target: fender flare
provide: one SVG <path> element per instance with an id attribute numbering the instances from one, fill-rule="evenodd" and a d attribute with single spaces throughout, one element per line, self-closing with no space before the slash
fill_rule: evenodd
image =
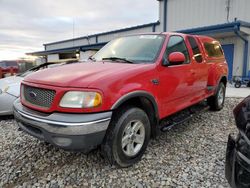
<path id="1" fill-rule="evenodd" d="M 137 97 L 144 97 L 148 99 L 152 104 L 154 108 L 155 112 L 156 118 L 159 119 L 159 115 L 158 106 L 154 96 L 150 93 L 145 91 L 140 90 L 138 91 L 134 91 L 126 94 L 121 97 L 112 105 L 111 110 L 113 110 L 117 108 L 123 103 L 129 100 L 130 99 Z"/>
<path id="2" fill-rule="evenodd" d="M 215 85 L 207 86 L 207 88 L 215 91 L 216 92 L 218 88 L 219 84 L 219 83 L 223 80 L 221 79 L 225 77 L 227 82 L 228 80 L 228 79 L 226 75 L 221 75 L 218 80 L 217 80 Z"/>
<path id="3" fill-rule="evenodd" d="M 228 79 L 226 75 L 221 75 L 219 79 L 218 78 L 217 82 L 215 86 L 211 86 L 213 89 L 215 93 L 215 95 L 217 91 L 220 83 L 222 81 L 222 77 L 223 79 L 225 77 L 228 82 Z"/>
<path id="4" fill-rule="evenodd" d="M 217 82 L 216 87 L 217 88 L 219 84 L 225 76 L 226 79 L 226 82 L 228 82 L 228 77 L 225 75 L 221 75 Z"/>

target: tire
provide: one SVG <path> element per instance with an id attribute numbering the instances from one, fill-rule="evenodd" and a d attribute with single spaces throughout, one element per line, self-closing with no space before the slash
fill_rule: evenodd
<path id="1" fill-rule="evenodd" d="M 225 86 L 221 81 L 219 84 L 215 95 L 210 97 L 207 99 L 208 105 L 209 105 L 211 110 L 215 111 L 219 111 L 220 110 L 224 107 L 225 95 L 225 90 L 226 92 Z"/>
<path id="2" fill-rule="evenodd" d="M 111 164 L 114 164 L 120 167 L 128 167 L 134 164 L 140 160 L 142 156 L 145 151 L 150 139 L 151 128 L 149 119 L 146 113 L 142 109 L 135 107 L 131 106 L 127 106 L 122 108 L 115 113 L 114 114 L 108 129 L 103 143 L 101 147 L 102 153 L 104 158 L 108 159 Z M 131 130 L 136 130 L 133 134 Z"/>
<path id="3" fill-rule="evenodd" d="M 236 81 L 234 85 L 236 89 L 237 88 L 240 88 L 241 87 L 241 83 L 242 82 Z"/>
<path id="4" fill-rule="evenodd" d="M 248 81 L 247 86 L 248 87 L 250 87 L 250 81 Z"/>

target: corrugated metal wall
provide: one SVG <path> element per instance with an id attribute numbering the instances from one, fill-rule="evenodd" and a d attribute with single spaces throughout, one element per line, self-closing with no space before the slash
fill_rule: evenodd
<path id="1" fill-rule="evenodd" d="M 236 18 L 240 20 L 250 21 L 250 16 L 249 12 L 250 8 L 250 0 L 167 0 L 167 31 L 174 31 L 184 29 L 199 27 L 225 23 L 227 22 L 227 13 L 228 1 L 230 1 L 229 12 L 229 21 L 232 22 Z M 164 17 L 162 11 L 160 17 Z"/>

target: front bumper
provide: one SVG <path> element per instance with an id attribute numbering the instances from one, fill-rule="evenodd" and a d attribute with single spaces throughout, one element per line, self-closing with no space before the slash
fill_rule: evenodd
<path id="1" fill-rule="evenodd" d="M 226 167 L 225 169 L 226 177 L 228 181 L 232 188 L 249 188 L 250 186 L 250 142 L 248 138 L 246 137 L 244 133 L 240 132 L 236 140 L 235 141 L 231 135 L 229 135 L 226 154 Z"/>
<path id="2" fill-rule="evenodd" d="M 108 112 L 89 114 L 78 114 L 56 113 L 48 114 L 35 111 L 27 108 L 21 104 L 18 99 L 14 104 L 14 115 L 18 125 L 22 130 L 35 137 L 41 140 L 44 140 L 58 147 L 68 150 L 82 150 L 87 152 L 94 148 L 102 143 L 104 137 L 112 116 L 112 112 Z"/>
<path id="3" fill-rule="evenodd" d="M 18 98 L 14 96 L 7 93 L 3 93 L 1 94 L 0 95 L 0 116 L 7 115 L 12 115 L 13 113 L 13 105 L 14 101 Z"/>

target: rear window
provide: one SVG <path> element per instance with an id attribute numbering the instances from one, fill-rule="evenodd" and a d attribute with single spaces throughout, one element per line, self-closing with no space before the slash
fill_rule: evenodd
<path id="1" fill-rule="evenodd" d="M 223 57 L 223 52 L 221 47 L 219 43 L 217 42 L 211 43 L 205 42 L 204 45 L 206 51 L 209 57 Z"/>

